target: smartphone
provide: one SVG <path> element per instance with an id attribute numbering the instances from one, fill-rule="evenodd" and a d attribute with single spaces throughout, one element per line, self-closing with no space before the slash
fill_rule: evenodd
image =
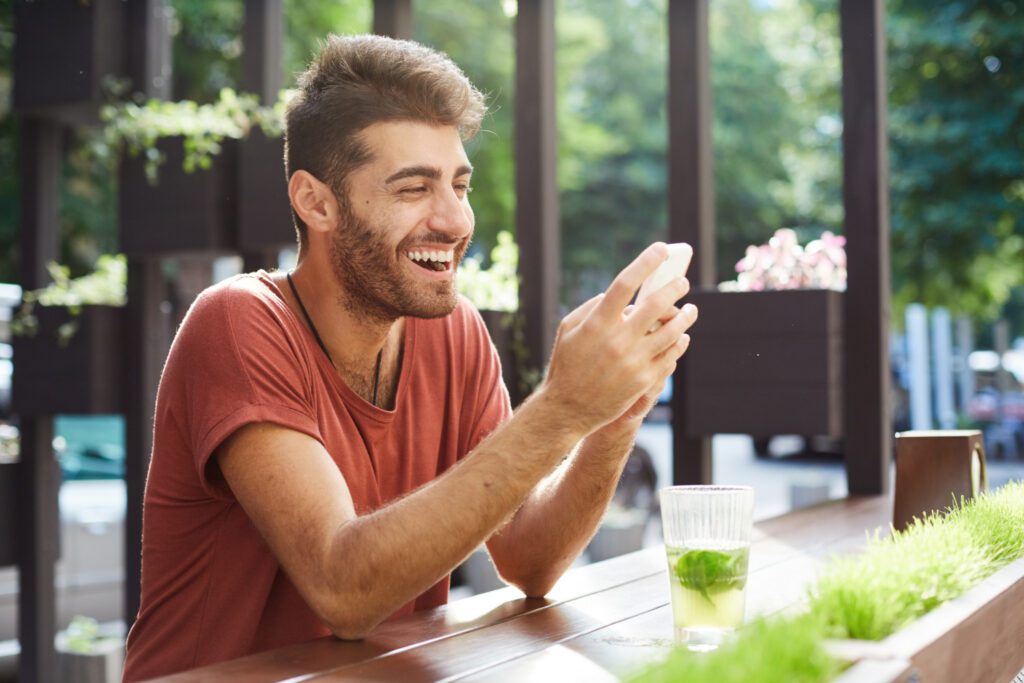
<path id="1" fill-rule="evenodd" d="M 669 254 L 668 259 L 661 264 L 642 284 L 637 295 L 636 303 L 638 304 L 646 298 L 675 278 L 685 275 L 692 259 L 693 251 L 692 247 L 686 243 L 668 244 Z"/>

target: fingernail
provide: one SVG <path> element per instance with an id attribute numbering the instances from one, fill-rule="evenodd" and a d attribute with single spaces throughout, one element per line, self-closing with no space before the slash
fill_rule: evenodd
<path id="1" fill-rule="evenodd" d="M 688 303 L 683 306 L 683 312 L 689 317 L 695 317 L 697 313 L 697 309 L 696 306 L 690 303 Z"/>

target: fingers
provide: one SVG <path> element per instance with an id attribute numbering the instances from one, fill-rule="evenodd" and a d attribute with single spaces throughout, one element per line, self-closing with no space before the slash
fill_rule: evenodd
<path id="1" fill-rule="evenodd" d="M 618 274 L 606 291 L 603 301 L 601 301 L 596 313 L 609 321 L 618 320 L 643 281 L 656 270 L 658 266 L 668 258 L 668 248 L 663 242 L 656 242 L 648 247 Z"/>
<path id="2" fill-rule="evenodd" d="M 696 321 L 698 317 L 697 307 L 690 303 L 683 305 L 672 318 L 667 320 L 662 326 L 645 338 L 645 342 L 650 345 L 652 356 L 657 356 L 670 350 Z M 682 351 L 678 354 L 682 356 Z"/>
<path id="3" fill-rule="evenodd" d="M 569 332 L 580 324 L 591 312 L 594 308 L 605 297 L 604 293 L 600 293 L 585 302 L 572 311 L 563 318 L 559 328 L 559 333 L 562 334 Z"/>
<path id="4" fill-rule="evenodd" d="M 634 314 L 630 318 L 629 324 L 633 327 L 635 332 L 642 333 L 652 332 L 658 328 L 660 323 L 665 323 L 675 315 L 676 311 L 675 303 L 685 296 L 690 290 L 689 281 L 685 278 L 674 278 L 645 299 L 641 304 L 637 305 Z"/>

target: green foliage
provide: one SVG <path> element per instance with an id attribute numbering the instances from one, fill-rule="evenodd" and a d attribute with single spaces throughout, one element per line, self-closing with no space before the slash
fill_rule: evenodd
<path id="1" fill-rule="evenodd" d="M 519 251 L 510 231 L 500 231 L 497 236 L 498 244 L 491 250 L 490 268 L 484 268 L 481 263 L 482 259 L 474 256 L 466 257 L 459 266 L 456 278 L 457 289 L 464 295 L 480 310 L 488 310 L 510 312 L 517 311 L 519 307 L 518 295 L 519 279 L 517 270 L 519 257 Z"/>
<path id="2" fill-rule="evenodd" d="M 486 97 L 489 111 L 476 138 L 467 145 L 467 152 L 474 167 L 472 205 L 477 217 L 475 240 L 483 246 L 485 251 L 497 243 L 499 231 L 514 229 L 515 191 L 513 148 L 513 83 L 514 63 L 512 19 L 498 0 L 433 0 L 415 4 L 415 36 L 418 41 L 445 52 L 463 69 L 467 76 Z"/>
<path id="3" fill-rule="evenodd" d="M 746 582 L 748 549 L 744 548 L 736 551 L 692 550 L 684 553 L 676 563 L 675 572 L 684 587 L 697 591 L 711 603 L 710 593 L 716 593 L 743 588 Z"/>
<path id="4" fill-rule="evenodd" d="M 916 521 L 904 531 L 883 539 L 875 537 L 863 555 L 834 560 L 819 579 L 811 599 L 811 611 L 821 617 L 829 637 L 881 640 L 948 600 L 955 598 L 1002 567 L 1024 555 L 1024 482 L 1007 484 L 996 493 L 983 496 L 968 504 L 955 506 L 946 516 L 935 515 Z"/>
<path id="5" fill-rule="evenodd" d="M 989 0 L 949 0 L 939 8 L 926 0 L 895 0 L 887 5 L 888 19 L 892 183 L 893 275 L 897 309 L 914 300 L 992 319 L 1016 288 L 1024 282 L 1024 165 L 1024 69 L 1024 42 L 1020 38 L 1024 20 L 1024 7 L 1020 3 Z"/>
<path id="6" fill-rule="evenodd" d="M 64 651 L 88 655 L 102 650 L 104 645 L 120 641 L 116 638 L 100 635 L 98 622 L 93 618 L 77 615 L 71 621 L 67 629 L 59 635 L 58 643 Z"/>
<path id="7" fill-rule="evenodd" d="M 58 329 L 58 338 L 62 345 L 66 345 L 78 330 L 77 318 L 83 305 L 98 305 L 125 306 L 126 300 L 127 264 L 124 255 L 101 255 L 97 261 L 96 270 L 90 274 L 71 279 L 69 268 L 52 262 L 47 266 L 53 282 L 46 287 L 24 293 L 22 306 L 11 323 L 12 334 L 23 336 L 34 336 L 38 330 L 38 320 L 33 313 L 35 305 L 67 307 L 73 318 Z"/>
<path id="8" fill-rule="evenodd" d="M 674 683 L 682 681 L 716 683 L 821 683 L 832 679 L 840 669 L 840 664 L 826 653 L 820 625 L 811 617 L 801 617 L 761 619 L 745 626 L 736 638 L 712 653 L 692 653 L 681 648 L 674 650 L 668 658 L 630 679 L 631 683 Z"/>
<path id="9" fill-rule="evenodd" d="M 107 105 L 101 111 L 101 119 L 104 123 L 90 148 L 97 159 L 113 168 L 124 150 L 134 156 L 141 153 L 145 154 L 147 178 L 154 185 L 157 181 L 157 171 L 164 158 L 155 145 L 160 138 L 182 137 L 184 141 L 184 170 L 190 173 L 197 169 L 208 169 L 212 163 L 212 157 L 221 152 L 221 144 L 225 138 L 241 139 L 257 126 L 268 136 L 278 137 L 282 134 L 286 91 L 282 91 L 278 100 L 273 106 L 261 106 L 256 96 L 249 94 L 238 94 L 230 88 L 223 88 L 215 102 L 201 105 L 189 100 L 174 102 L 152 99 L 142 104 L 131 102 Z"/>

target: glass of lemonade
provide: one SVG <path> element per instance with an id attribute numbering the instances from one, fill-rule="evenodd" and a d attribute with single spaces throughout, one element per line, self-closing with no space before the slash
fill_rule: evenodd
<path id="1" fill-rule="evenodd" d="M 712 486 L 672 486 L 660 490 L 660 500 L 667 557 L 676 642 L 696 651 L 714 650 L 731 631 L 741 625 L 743 620 L 753 509 L 753 488 L 744 486 Z"/>

